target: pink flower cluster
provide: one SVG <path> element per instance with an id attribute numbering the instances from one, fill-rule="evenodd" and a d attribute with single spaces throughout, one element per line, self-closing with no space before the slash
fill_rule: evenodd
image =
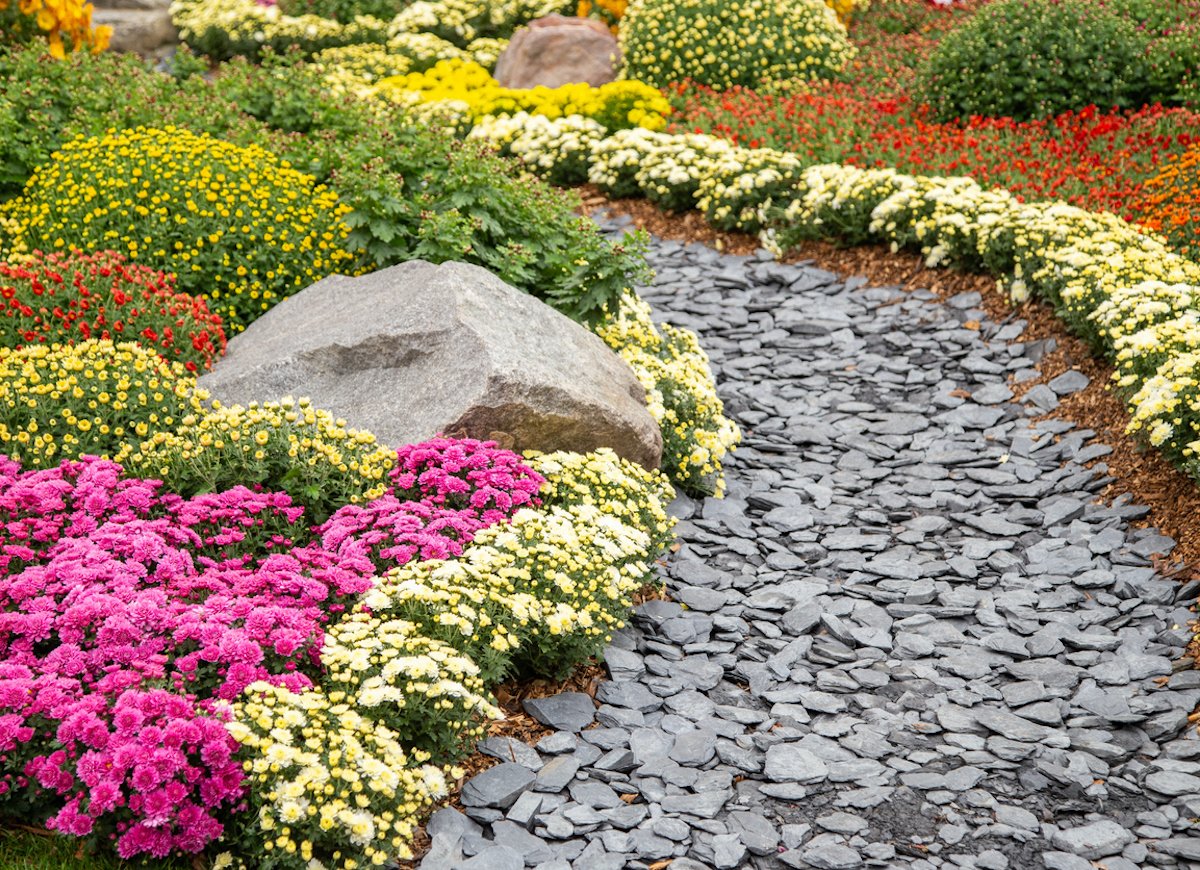
<path id="1" fill-rule="evenodd" d="M 198 851 L 222 833 L 222 820 L 242 801 L 241 769 L 218 702 L 233 699 L 252 681 L 267 680 L 299 690 L 319 681 L 324 626 L 371 585 L 376 571 L 412 560 L 455 556 L 476 532 L 533 501 L 542 480 L 511 453 L 486 443 L 440 440 L 401 451 L 401 488 L 368 505 L 343 507 L 320 528 L 317 543 L 293 547 L 304 518 L 286 494 L 236 489 L 187 499 L 162 492 L 159 482 L 123 478 L 120 466 L 90 457 L 49 470 L 27 471 L 0 455 L 0 804 L 17 800 L 43 805 L 48 826 L 68 834 L 112 838 L 121 857 Z"/>
<path id="2" fill-rule="evenodd" d="M 544 480 L 521 461 L 519 454 L 498 448 L 495 442 L 482 442 L 471 439 L 436 438 L 432 440 L 399 448 L 397 466 L 392 470 L 393 494 L 400 499 L 417 500 L 439 506 L 479 511 L 483 523 L 490 524 L 503 521 L 520 507 L 533 501 Z"/>
<path id="3" fill-rule="evenodd" d="M 398 449 L 396 466 L 391 473 L 392 485 L 384 496 L 364 506 L 350 505 L 340 509 L 318 529 L 322 547 L 336 556 L 339 564 L 365 571 L 383 570 L 412 561 L 455 558 L 480 529 L 505 521 L 519 508 L 537 502 L 536 494 L 545 480 L 521 461 L 520 455 L 498 448 L 495 443 L 466 439 L 439 438 Z"/>
<path id="4" fill-rule="evenodd" d="M 0 751 L 6 755 L 6 767 L 19 758 L 28 758 L 15 784 L 48 792 L 66 801 L 47 823 L 53 831 L 81 837 L 95 834 L 115 841 L 117 853 L 124 858 L 147 854 L 162 858 L 174 851 L 197 853 L 223 832 L 217 811 L 236 809 L 242 798 L 242 766 L 234 757 L 237 745 L 225 728 L 223 715 L 205 709 L 189 697 L 161 689 L 129 689 L 115 696 L 81 691 L 79 682 L 35 676 L 31 669 L 8 663 L 0 665 L 0 695 L 6 709 L 19 711 L 0 717 Z M 53 733 L 54 750 L 37 754 L 30 750 L 51 735 L 38 735 L 28 726 L 8 727 L 23 716 L 27 722 L 45 718 L 58 723 Z"/>

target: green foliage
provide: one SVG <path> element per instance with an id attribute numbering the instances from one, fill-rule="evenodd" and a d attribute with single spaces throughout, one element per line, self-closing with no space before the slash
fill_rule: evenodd
<path id="1" fill-rule="evenodd" d="M 192 859 L 179 858 L 162 861 L 148 859 L 137 863 L 121 861 L 113 855 L 104 851 L 86 852 L 81 848 L 80 838 L 21 828 L 0 828 L 0 866 L 9 870 L 129 870 L 135 866 L 143 870 L 196 870 Z"/>
<path id="2" fill-rule="evenodd" d="M 274 64 L 261 68 L 237 61 L 226 65 L 215 83 L 217 91 L 277 131 L 308 134 L 278 137 L 272 148 L 298 168 L 327 183 L 352 210 L 345 222 L 352 228 L 346 247 L 379 267 L 418 258 L 437 263 L 455 260 L 483 265 L 509 283 L 544 300 L 572 318 L 589 323 L 597 322 L 606 306 L 615 306 L 623 289 L 643 274 L 642 242 L 631 234 L 622 245 L 609 244 L 589 221 L 576 215 L 578 199 L 522 173 L 515 162 L 491 154 L 482 144 L 461 141 L 410 122 L 395 109 L 384 113 L 326 96 L 322 80 L 303 65 Z"/>
<path id="3" fill-rule="evenodd" d="M 770 80 L 827 78 L 840 71 L 855 52 L 833 10 L 820 0 L 634 0 L 622 21 L 620 35 L 626 76 L 661 87 L 688 79 L 720 89 L 740 85 L 753 87 Z"/>
<path id="4" fill-rule="evenodd" d="M 181 291 L 205 298 L 233 331 L 242 329 L 282 299 L 335 272 L 356 274 L 354 259 L 342 246 L 349 229 L 341 219 L 350 210 L 333 193 L 257 145 L 241 147 L 217 138 L 173 126 L 159 129 L 141 127 L 70 141 L 37 169 L 7 214 L 20 225 L 20 241 L 26 250 L 117 250 L 136 263 L 176 273 Z"/>
<path id="5" fill-rule="evenodd" d="M 981 9 L 968 23 L 943 37 L 920 78 L 920 97 L 932 105 L 940 119 L 979 115 L 1023 120 L 1045 117 L 1094 104 L 1102 109 L 1131 107 L 1155 103 L 1180 104 L 1190 97 L 1183 85 L 1200 60 L 1200 43 L 1193 28 L 1200 5 L 1191 0 L 1164 3 L 1148 0 L 1000 0 Z"/>
<path id="6" fill-rule="evenodd" d="M 244 146 L 258 145 L 331 188 L 351 210 L 344 219 L 352 230 L 345 247 L 362 261 L 381 267 L 416 258 L 439 262 L 461 260 L 481 265 L 574 318 L 594 323 L 645 268 L 639 242 L 632 235 L 615 247 L 575 213 L 578 199 L 522 174 L 516 163 L 413 122 L 396 109 L 383 110 L 330 95 L 318 71 L 299 62 L 299 55 L 265 56 L 261 68 L 241 59 L 223 65 L 212 81 L 193 74 L 177 80 L 154 72 L 129 56 L 81 55 L 59 62 L 29 50 L 0 57 L 0 132 L 17 129 L 21 135 L 0 137 L 1 197 L 17 193 L 36 167 L 75 135 L 95 136 L 111 129 L 153 124 L 205 133 Z M 103 95 L 121 93 L 119 102 Z"/>
<path id="7" fill-rule="evenodd" d="M 76 118 L 113 120 L 136 105 L 150 108 L 160 103 L 163 95 L 176 86 L 166 77 L 149 75 L 144 63 L 133 55 L 110 53 L 99 54 L 74 53 L 62 61 L 51 57 L 42 45 L 25 48 L 0 49 L 0 201 L 11 198 L 18 193 L 34 169 L 45 162 L 64 140 L 64 129 Z M 113 93 L 125 93 L 130 84 L 136 89 L 132 100 L 112 100 Z"/>

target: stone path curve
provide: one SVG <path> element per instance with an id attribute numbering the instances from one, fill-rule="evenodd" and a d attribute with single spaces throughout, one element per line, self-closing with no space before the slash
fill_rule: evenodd
<path id="1" fill-rule="evenodd" d="M 1099 503 L 1106 449 L 1064 421 L 1031 422 L 1086 380 L 1071 372 L 1015 401 L 1008 381 L 1031 378 L 1045 345 L 1017 343 L 1021 323 L 989 323 L 976 293 L 941 302 L 931 294 L 866 287 L 812 267 L 788 266 L 655 240 L 650 257 L 659 277 L 643 294 L 669 321 L 697 330 L 712 358 L 727 407 L 749 434 L 729 467 L 730 493 L 724 501 L 676 502 L 682 546 L 665 572 L 673 602 L 648 602 L 610 649 L 594 727 L 587 696 L 556 696 L 530 712 L 560 730 L 533 748 L 494 738 L 483 747 L 506 762 L 474 778 L 462 796 L 472 818 L 444 809 L 429 824 L 434 846 L 421 867 L 473 870 L 661 868 L 671 858 L 670 870 L 879 867 L 1085 870 L 1200 866 L 1200 740 L 1186 719 L 1200 701 L 1200 671 L 1172 669 L 1189 639 L 1187 607 L 1197 591 L 1156 575 L 1148 556 L 1170 551 L 1171 540 L 1133 525 L 1147 510 L 1125 499 Z"/>

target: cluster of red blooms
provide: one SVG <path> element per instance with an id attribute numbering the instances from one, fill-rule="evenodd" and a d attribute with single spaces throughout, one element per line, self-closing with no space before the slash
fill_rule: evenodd
<path id="1" fill-rule="evenodd" d="M 207 369 L 225 352 L 226 337 L 220 317 L 209 310 L 204 300 L 175 290 L 174 276 L 128 262 L 121 254 L 109 251 L 94 253 L 35 254 L 29 261 L 19 264 L 0 263 L 0 334 L 5 337 L 0 345 L 18 347 L 27 344 L 70 343 L 94 338 L 121 341 L 133 340 L 153 349 L 169 361 L 179 361 L 191 372 Z"/>
<path id="2" fill-rule="evenodd" d="M 1133 221 L 1155 225 L 1155 214 L 1173 195 L 1154 181 L 1194 146 L 1200 147 L 1200 112 L 1155 106 L 1123 111 L 1088 107 L 1047 119 L 1019 122 L 1009 118 L 972 118 L 943 123 L 933 121 L 928 110 L 909 96 L 923 57 L 947 29 L 960 23 L 978 3 L 939 9 L 927 3 L 904 5 L 904 33 L 880 32 L 878 22 L 900 14 L 896 2 L 882 5 L 875 25 L 865 24 L 853 33 L 861 54 L 849 76 L 855 83 L 833 82 L 812 84 L 799 93 L 768 93 L 739 88 L 721 92 L 691 83 L 678 84 L 670 94 L 677 109 L 671 131 L 710 133 L 747 147 L 769 147 L 798 154 L 808 164 L 833 163 L 892 168 L 912 174 L 971 176 L 983 186 L 1005 187 L 1027 200 L 1062 200 L 1088 209 L 1112 211 Z M 1157 196 L 1146 196 L 1146 184 L 1155 186 Z"/>

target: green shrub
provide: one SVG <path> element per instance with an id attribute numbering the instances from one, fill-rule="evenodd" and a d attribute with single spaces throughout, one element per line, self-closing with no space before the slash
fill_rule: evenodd
<path id="1" fill-rule="evenodd" d="M 833 10 L 820 0 L 633 0 L 622 22 L 620 34 L 626 76 L 660 86 L 689 79 L 720 89 L 736 85 L 757 86 L 763 82 L 795 78 L 826 78 L 841 70 L 855 52 Z"/>
<path id="2" fill-rule="evenodd" d="M 279 137 L 271 147 L 297 167 L 328 183 L 350 208 L 348 249 L 380 267 L 418 258 L 437 263 L 454 260 L 479 264 L 513 285 L 540 298 L 576 320 L 597 323 L 605 306 L 616 307 L 624 289 L 645 270 L 639 236 L 628 236 L 623 244 L 608 243 L 590 220 L 577 216 L 577 195 L 558 190 L 523 173 L 516 162 L 496 156 L 480 143 L 464 142 L 410 122 L 397 108 L 389 111 L 327 98 L 323 80 L 304 65 L 258 68 L 245 63 L 227 64 L 214 86 L 226 97 L 250 109 L 256 118 L 279 130 L 308 130 L 308 135 Z"/>
<path id="3" fill-rule="evenodd" d="M 921 76 L 921 96 L 942 119 L 980 115 L 1024 120 L 1048 116 L 1094 104 L 1101 108 L 1138 106 L 1154 102 L 1170 104 L 1183 102 L 1182 80 L 1196 65 L 1200 52 L 1191 23 L 1200 6 L 1191 0 L 1168 4 L 1149 0 L 1000 0 L 981 9 L 967 24 L 950 32 L 939 44 Z"/>
<path id="4" fill-rule="evenodd" d="M 103 127 L 150 122 L 150 111 L 142 117 L 127 117 L 143 107 L 151 110 L 180 85 L 167 76 L 153 75 L 136 55 L 106 52 L 98 55 L 74 53 L 63 60 L 54 59 L 41 45 L 24 48 L 0 49 L 0 202 L 18 194 L 35 167 L 44 163 L 63 141 L 64 130 L 75 118 L 103 118 Z M 123 95 L 121 101 L 111 98 L 116 93 Z M 71 131 L 85 132 L 76 127 Z"/>
<path id="5" fill-rule="evenodd" d="M 0 166 L 13 165 L 11 189 L 19 189 L 34 168 L 75 135 L 101 136 L 110 128 L 168 124 L 270 152 L 334 191 L 349 209 L 347 251 L 380 267 L 420 257 L 437 262 L 460 260 L 488 267 L 509 283 L 548 302 L 575 319 L 593 323 L 645 267 L 635 235 L 615 247 L 589 222 L 576 215 L 577 197 L 520 174 L 518 163 L 492 155 L 480 144 L 459 142 L 406 118 L 398 107 L 389 110 L 333 97 L 318 69 L 299 63 L 296 55 L 266 57 L 261 67 L 240 59 L 223 65 L 212 82 L 196 75 L 177 81 L 130 59 L 84 56 L 60 63 L 28 51 L 0 59 L 0 74 L 11 70 L 39 82 L 35 89 L 0 75 L 0 133 L 6 130 L 6 112 L 26 136 L 17 143 L 0 137 Z M 122 93 L 121 101 L 99 99 L 104 94 Z M 70 64 L 70 75 L 50 63 Z"/>

